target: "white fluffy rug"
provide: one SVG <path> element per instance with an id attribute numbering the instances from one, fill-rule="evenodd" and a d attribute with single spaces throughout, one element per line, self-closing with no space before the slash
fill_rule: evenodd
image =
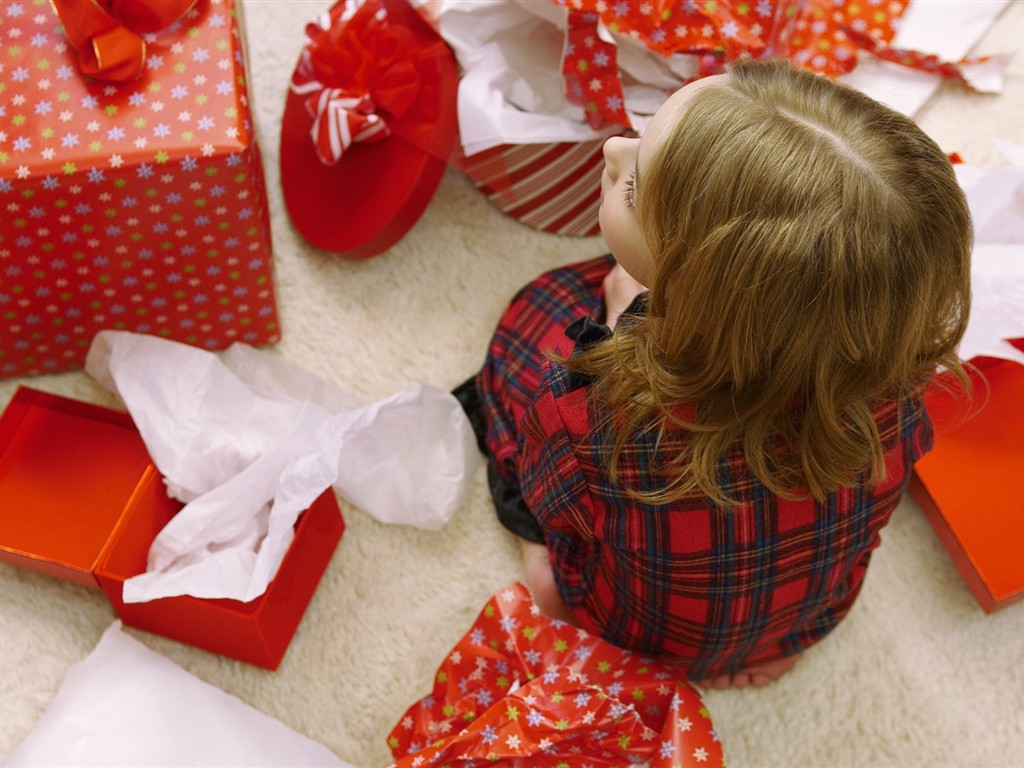
<path id="1" fill-rule="evenodd" d="M 778 683 L 764 689 L 708 693 L 706 699 L 731 766 L 1024 766 L 1024 604 L 987 617 L 978 608 L 929 525 L 913 502 L 906 499 L 895 513 L 857 603 L 847 621 Z M 513 290 L 544 269 L 603 252 L 600 239 L 564 239 L 531 230 L 493 210 L 464 177 L 450 170 L 426 213 L 407 237 L 385 255 L 356 264 L 307 247 L 289 226 L 278 187 L 277 140 L 286 89 L 307 20 L 330 4 L 325 0 L 247 0 L 245 6 L 255 107 L 269 187 L 283 340 L 275 349 L 281 356 L 335 382 L 369 403 L 419 381 L 450 388 L 478 368 L 494 324 Z M 464 506 L 440 533 L 381 525 L 356 508 L 343 507 L 348 529 L 278 672 L 271 673 L 144 633 L 132 634 L 202 678 L 309 736 L 357 766 L 383 766 L 391 760 L 384 738 L 406 708 L 429 690 L 436 667 L 494 591 L 522 577 L 515 544 L 495 520 L 481 472 Z M 22 741 L 54 696 L 68 667 L 89 653 L 115 617 L 102 593 L 0 564 L 0 757 Z M 974 94 L 955 84 L 945 84 L 917 116 L 943 148 L 983 167 L 1003 164 L 992 139 L 1024 137 L 1024 55 L 1011 62 L 1003 95 Z M 109 405 L 109 396 L 81 372 L 0 382 L 0 407 L 20 384 Z M 1019 51 L 1024 45 L 1024 2 L 1014 1 L 977 47 L 976 52 Z"/>

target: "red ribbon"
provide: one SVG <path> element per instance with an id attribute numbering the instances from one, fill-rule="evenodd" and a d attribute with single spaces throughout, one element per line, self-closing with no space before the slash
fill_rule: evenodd
<path id="1" fill-rule="evenodd" d="M 68 38 L 79 54 L 79 67 L 83 74 L 105 80 L 124 82 L 138 77 L 144 69 L 146 48 L 142 35 L 163 29 L 183 17 L 197 4 L 198 0 L 50 0 Z"/>
<path id="2" fill-rule="evenodd" d="M 313 120 L 310 134 L 320 160 L 327 165 L 334 165 L 353 143 L 381 140 L 393 134 L 426 151 L 439 156 L 448 154 L 437 145 L 436 115 L 418 114 L 414 107 L 420 88 L 428 87 L 420 73 L 432 71 L 434 58 L 448 55 L 444 42 L 438 40 L 425 46 L 406 26 L 389 22 L 387 8 L 378 0 L 366 0 L 350 18 L 344 19 L 345 3 L 337 3 L 317 22 L 306 26 L 307 43 L 292 78 L 291 92 L 306 97 L 304 102 Z"/>

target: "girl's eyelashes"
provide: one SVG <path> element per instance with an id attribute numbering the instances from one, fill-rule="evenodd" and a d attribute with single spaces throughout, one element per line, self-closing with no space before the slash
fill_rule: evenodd
<path id="1" fill-rule="evenodd" d="M 635 204 L 634 196 L 635 194 L 635 171 L 630 171 L 628 176 L 624 183 L 624 197 L 627 207 L 634 208 Z"/>

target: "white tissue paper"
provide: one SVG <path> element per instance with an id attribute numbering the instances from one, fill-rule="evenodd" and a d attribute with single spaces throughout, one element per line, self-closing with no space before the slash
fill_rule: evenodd
<path id="1" fill-rule="evenodd" d="M 69 669 L 58 693 L 26 739 L 0 762 L 4 766 L 131 766 L 322 766 L 353 767 L 323 746 L 225 692 L 201 680 L 122 631 L 120 622 L 114 622 L 104 633 L 93 652 Z"/>
<path id="2" fill-rule="evenodd" d="M 587 141 L 619 132 L 595 133 L 586 121 L 583 109 L 567 102 L 560 66 L 565 24 L 565 11 L 551 2 L 509 2 L 505 0 L 431 0 L 425 7 L 458 60 L 462 73 L 459 84 L 457 108 L 461 143 L 466 156 L 503 144 Z"/>
<path id="3" fill-rule="evenodd" d="M 967 165 L 955 166 L 960 183 L 966 194 L 975 228 L 975 243 L 972 255 L 972 305 L 967 329 L 958 351 L 963 360 L 979 356 L 1003 358 L 1024 364 L 1024 354 L 1005 340 L 1024 337 L 1024 146 L 1005 142 L 998 142 L 998 146 L 1012 164 L 992 169 L 984 169 Z"/>
<path id="4" fill-rule="evenodd" d="M 237 344 L 221 356 L 157 337 L 106 330 L 97 335 L 86 359 L 86 371 L 121 396 L 171 494 L 187 504 L 153 540 L 146 573 L 126 580 L 123 597 L 128 604 L 178 595 L 250 601 L 261 595 L 272 580 L 292 540 L 295 520 L 328 487 L 382 522 L 411 525 L 430 530 L 441 529 L 461 503 L 473 473 L 481 462 L 472 429 L 457 400 L 448 392 L 421 384 L 364 407 L 351 395 L 270 354 Z"/>

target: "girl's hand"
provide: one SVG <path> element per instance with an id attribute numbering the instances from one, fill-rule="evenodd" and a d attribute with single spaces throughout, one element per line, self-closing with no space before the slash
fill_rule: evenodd
<path id="1" fill-rule="evenodd" d="M 605 308 L 605 322 L 609 328 L 614 328 L 621 313 L 626 310 L 635 298 L 641 293 L 647 289 L 624 270 L 620 265 L 616 264 L 604 279 L 603 284 Z"/>

